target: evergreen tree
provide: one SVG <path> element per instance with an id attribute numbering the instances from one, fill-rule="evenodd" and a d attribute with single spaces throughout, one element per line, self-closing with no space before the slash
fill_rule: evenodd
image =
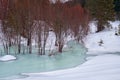
<path id="1" fill-rule="evenodd" d="M 105 27 L 103 26 L 109 26 L 109 25 L 108 21 L 110 21 L 114 20 L 114 7 L 113 0 L 87 0 L 86 3 L 87 3 L 87 7 L 89 10 L 91 14 L 92 18 L 93 19 L 98 21 L 97 25 L 98 27 L 98 31 L 96 32 L 98 32 L 104 29 Z"/>
<path id="2" fill-rule="evenodd" d="M 114 0 L 114 5 L 115 5 L 114 9 L 116 13 L 116 19 L 120 20 L 120 0 Z"/>
<path id="3" fill-rule="evenodd" d="M 120 10 L 120 0 L 114 0 L 115 7 L 115 11 L 119 12 Z"/>

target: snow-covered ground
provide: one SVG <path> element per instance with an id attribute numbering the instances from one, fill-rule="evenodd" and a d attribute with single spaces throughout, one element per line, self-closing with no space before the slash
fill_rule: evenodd
<path id="1" fill-rule="evenodd" d="M 94 27 L 92 30 L 94 30 L 87 36 L 85 44 L 88 49 L 87 55 L 89 55 L 88 57 L 88 61 L 87 61 L 83 64 L 78 66 L 78 67 L 70 69 L 64 70 L 55 71 L 51 72 L 37 73 L 33 73 L 25 74 L 25 73 L 22 75 L 28 75 L 29 77 L 21 79 L 15 79 L 18 80 L 120 80 L 120 49 L 120 36 L 116 36 L 115 34 L 117 26 L 120 24 L 120 22 L 117 21 L 113 23 L 111 21 L 111 23 L 113 27 L 111 30 L 105 30 L 101 32 L 98 33 L 94 33 L 96 29 L 95 30 L 95 26 L 93 26 L 93 24 L 90 25 Z M 98 43 L 102 40 L 103 44 Z"/>
<path id="2" fill-rule="evenodd" d="M 96 54 L 98 54 L 98 52 L 115 52 L 120 52 L 120 44 L 119 40 L 120 42 L 120 37 L 115 35 L 115 31 L 113 30 L 109 31 L 104 31 L 94 34 L 89 34 L 87 38 L 86 45 L 86 46 L 89 50 L 89 51 L 93 52 L 97 52 Z M 100 42 L 102 39 L 103 43 L 101 45 Z"/>
<path id="3" fill-rule="evenodd" d="M 0 61 L 9 61 L 16 60 L 16 57 L 11 55 L 6 55 L 2 57 L 0 57 Z"/>
<path id="4" fill-rule="evenodd" d="M 98 56 L 98 52 L 101 53 L 107 53 L 120 52 L 120 41 L 119 43 L 120 39 L 120 36 L 115 35 L 115 34 L 118 30 L 117 31 L 118 26 L 120 23 L 120 21 L 115 21 L 117 22 L 111 22 L 112 28 L 113 29 L 107 29 L 98 33 L 94 33 L 96 30 L 95 26 L 92 22 L 91 27 L 92 27 L 91 30 L 92 31 L 91 34 L 90 34 L 87 36 L 85 44 L 86 46 L 89 50 L 88 54 L 95 54 L 93 55 L 97 54 Z M 100 44 L 100 43 L 102 39 L 103 44 Z"/>

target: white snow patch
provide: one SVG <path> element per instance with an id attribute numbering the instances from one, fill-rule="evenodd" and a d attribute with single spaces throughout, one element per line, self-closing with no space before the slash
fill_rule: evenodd
<path id="1" fill-rule="evenodd" d="M 99 55 L 101 52 L 101 54 L 106 53 L 112 52 L 110 53 L 116 52 L 120 52 L 120 48 L 119 50 L 120 46 L 120 41 L 119 43 L 120 39 L 120 36 L 117 36 L 115 35 L 116 29 L 115 27 L 119 27 L 118 26 L 120 23 L 119 21 L 114 21 L 116 22 L 110 22 L 113 28 L 114 29 L 109 30 L 105 30 L 98 33 L 93 33 L 89 34 L 86 39 L 85 44 L 89 51 L 87 54 L 95 54 Z M 93 30 L 92 28 L 93 32 L 97 31 L 96 30 L 95 28 L 94 30 L 95 26 L 94 28 L 95 24 L 94 26 L 92 24 Z M 102 39 L 103 43 L 103 45 L 102 43 L 100 47 L 100 43 L 99 43 Z"/>
<path id="2" fill-rule="evenodd" d="M 55 38 L 55 33 L 51 31 L 50 30 L 48 38 L 46 44 L 47 42 L 46 46 L 46 50 L 54 50 L 56 48 L 55 44 L 56 36 Z"/>
<path id="3" fill-rule="evenodd" d="M 2 57 L 0 57 L 0 61 L 9 61 L 16 60 L 16 57 L 15 57 L 11 55 L 6 55 Z"/>
<path id="4" fill-rule="evenodd" d="M 115 30 L 116 27 L 117 29 L 120 24 L 120 21 L 113 21 L 115 22 L 110 22 L 110 23 Z"/>
<path id="5" fill-rule="evenodd" d="M 98 22 L 94 21 L 92 21 L 89 23 L 90 29 L 90 33 L 95 33 L 97 30 L 96 23 Z"/>

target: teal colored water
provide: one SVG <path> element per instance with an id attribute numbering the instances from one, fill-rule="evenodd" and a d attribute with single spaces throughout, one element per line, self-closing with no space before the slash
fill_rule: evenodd
<path id="1" fill-rule="evenodd" d="M 8 77 L 9 77 L 9 80 L 10 80 L 10 76 L 12 78 L 16 78 L 16 76 L 22 77 L 19 75 L 22 73 L 35 73 L 40 72 L 51 71 L 56 70 L 69 68 L 77 66 L 83 63 L 84 61 L 85 63 L 86 52 L 86 48 L 79 44 L 75 42 L 71 41 L 68 43 L 68 47 L 70 48 L 64 49 L 62 54 L 58 53 L 57 55 L 53 56 L 39 56 L 35 54 L 31 54 L 19 55 L 15 56 L 17 57 L 17 60 L 8 62 L 0 62 L 0 80 L 4 79 Z"/>

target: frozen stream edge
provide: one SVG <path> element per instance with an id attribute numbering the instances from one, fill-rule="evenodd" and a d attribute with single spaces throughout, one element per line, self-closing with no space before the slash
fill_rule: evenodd
<path id="1" fill-rule="evenodd" d="M 21 79 L 14 79 L 17 80 L 120 80 L 120 41 L 120 37 L 114 35 L 115 31 L 115 27 L 118 26 L 119 22 L 116 21 L 113 25 L 112 23 L 113 30 L 100 32 L 101 33 L 90 34 L 88 35 L 86 40 L 85 43 L 86 47 L 90 50 L 87 52 L 87 56 L 88 54 L 89 56 L 87 60 L 89 60 L 83 64 L 78 66 L 74 68 L 63 70 L 54 71 L 50 72 L 38 73 L 33 73 L 25 74 L 24 72 L 24 75 L 28 75 L 29 77 Z M 99 46 L 98 47 L 98 43 L 101 39 L 105 42 L 104 43 L 102 46 L 103 47 Z M 114 53 L 116 54 L 113 54 Z"/>
<path id="2" fill-rule="evenodd" d="M 19 79 L 14 79 L 17 80 L 120 80 L 120 62 L 119 64 L 120 60 L 120 56 L 119 55 L 109 54 L 103 54 L 105 55 L 100 55 L 95 57 L 90 60 L 89 60 L 83 64 L 75 68 L 68 69 L 64 70 L 53 71 L 51 72 L 35 73 L 29 73 L 25 74 L 25 73 L 22 75 L 26 75 L 30 76 L 25 78 Z"/>
<path id="3" fill-rule="evenodd" d="M 104 51 L 109 51 L 113 53 L 120 52 L 120 37 L 114 36 L 115 30 L 110 30 L 112 31 L 105 31 L 98 33 L 88 35 L 88 40 L 87 38 L 86 45 L 88 49 L 89 47 L 89 55 L 96 55 L 94 56 L 90 56 L 92 57 L 88 59 L 88 61 L 81 65 L 77 67 L 69 69 L 63 70 L 54 71 L 50 72 L 38 73 L 28 73 L 30 74 L 23 73 L 23 75 L 27 75 L 30 76 L 25 78 L 19 79 L 13 79 L 16 80 L 120 80 L 120 55 L 118 54 L 104 54 Z M 98 46 L 98 43 L 101 38 L 104 42 L 104 43 L 103 47 Z M 113 29 L 117 26 L 115 22 L 113 25 L 114 26 Z M 119 23 L 118 21 L 117 23 Z"/>

